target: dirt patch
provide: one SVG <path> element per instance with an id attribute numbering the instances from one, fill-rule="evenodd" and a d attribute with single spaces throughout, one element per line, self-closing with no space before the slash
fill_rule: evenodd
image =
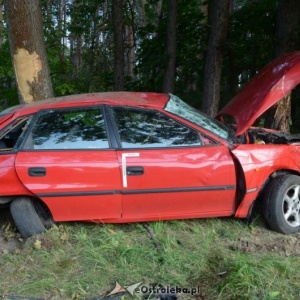
<path id="1" fill-rule="evenodd" d="M 224 244 L 228 245 L 229 249 L 236 250 L 247 253 L 275 253 L 281 256 L 289 257 L 290 256 L 300 256 L 300 233 L 295 234 L 291 235 L 285 235 L 274 232 L 266 228 L 262 228 L 260 229 L 256 229 L 249 234 L 245 234 L 245 236 L 240 238 L 236 240 L 231 240 L 227 238 L 224 238 Z"/>
<path id="2" fill-rule="evenodd" d="M 19 233 L 17 232 L 12 219 L 8 208 L 1 208 L 0 211 L 0 255 L 5 254 L 9 252 L 13 252 L 17 251 L 22 248 L 23 242 Z"/>

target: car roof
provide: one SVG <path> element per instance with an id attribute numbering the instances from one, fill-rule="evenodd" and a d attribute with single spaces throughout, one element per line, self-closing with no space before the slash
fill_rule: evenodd
<path id="1" fill-rule="evenodd" d="M 155 93 L 141 92 L 108 92 L 104 93 L 100 93 L 80 94 L 61 97 L 47 99 L 38 101 L 28 104 L 23 104 L 17 105 L 2 112 L 1 115 L 7 114 L 7 113 L 11 114 L 24 115 L 34 113 L 40 110 L 47 109 L 51 109 L 71 107 L 86 106 L 91 106 L 103 104 L 111 105 L 130 106 L 137 107 L 160 108 L 164 108 L 169 98 L 168 94 Z"/>

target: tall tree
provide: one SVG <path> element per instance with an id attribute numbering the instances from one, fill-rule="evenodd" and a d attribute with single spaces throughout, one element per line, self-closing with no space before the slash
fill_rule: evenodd
<path id="1" fill-rule="evenodd" d="M 290 52 L 297 50 L 298 46 L 300 25 L 300 0 L 279 0 L 278 3 L 276 25 L 275 41 L 274 50 L 274 56 L 279 57 L 285 53 Z M 265 126 L 271 128 L 276 129 L 282 131 L 290 131 L 291 115 L 291 95 L 290 93 L 286 96 L 275 105 L 266 113 Z"/>
<path id="2" fill-rule="evenodd" d="M 6 0 L 5 3 L 8 25 L 11 54 L 16 77 L 20 101 L 28 103 L 45 98 L 53 97 L 53 93 L 45 46 L 43 35 L 43 26 L 40 0 Z"/>
<path id="3" fill-rule="evenodd" d="M 164 76 L 163 88 L 163 92 L 168 93 L 174 93 L 175 82 L 176 62 L 176 43 L 177 21 L 177 0 L 168 0 L 167 23 L 167 61 Z"/>
<path id="4" fill-rule="evenodd" d="M 120 91 L 124 90 L 124 51 L 123 28 L 123 0 L 113 0 L 113 18 L 114 40 L 114 91 Z"/>
<path id="5" fill-rule="evenodd" d="M 70 57 L 73 70 L 73 78 L 76 78 L 78 74 L 81 65 L 82 59 L 82 34 L 82 29 L 81 20 L 79 20 L 76 16 L 76 12 L 81 4 L 77 1 L 75 0 L 71 0 L 70 5 L 71 5 L 70 18 L 70 51 Z M 74 26 L 78 26 L 77 28 Z"/>
<path id="6" fill-rule="evenodd" d="M 129 0 L 128 3 L 128 13 L 126 13 L 130 16 L 126 18 L 128 19 L 126 26 L 125 24 L 125 42 L 126 46 L 125 53 L 126 61 L 125 65 L 126 73 L 131 79 L 131 80 L 135 80 L 134 70 L 135 60 L 135 21 L 134 6 L 134 2 L 133 0 Z"/>
<path id="7" fill-rule="evenodd" d="M 1 0 L 0 3 L 0 47 L 3 43 L 3 4 Z"/>
<path id="8" fill-rule="evenodd" d="M 223 59 L 223 50 L 226 39 L 228 29 L 230 5 L 230 0 L 212 0 L 209 6 L 208 25 L 209 23 L 210 29 L 208 47 L 206 53 L 206 57 L 204 75 L 203 97 L 201 105 L 201 110 L 211 116 L 215 116 L 217 112 L 220 99 L 221 74 Z"/>

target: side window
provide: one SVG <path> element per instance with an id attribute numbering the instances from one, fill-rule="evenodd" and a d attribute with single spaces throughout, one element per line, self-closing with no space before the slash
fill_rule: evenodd
<path id="1" fill-rule="evenodd" d="M 109 148 L 107 133 L 105 127 L 104 120 L 101 108 L 78 108 L 74 109 L 68 109 L 54 110 L 42 112 L 34 126 L 26 142 L 25 148 L 28 149 L 98 149 Z"/>
<path id="2" fill-rule="evenodd" d="M 143 148 L 166 147 L 200 146 L 201 144 L 200 137 L 198 132 L 156 111 L 150 110 L 135 109 L 117 108 L 113 108 L 114 114 L 118 129 L 122 148 Z"/>
<path id="3" fill-rule="evenodd" d="M 213 146 L 219 143 L 217 143 L 217 142 L 213 140 L 209 137 L 204 134 L 201 133 L 200 136 L 201 136 L 202 144 L 205 145 L 209 146 Z"/>
<path id="4" fill-rule="evenodd" d="M 0 134 L 0 151 L 8 151 L 12 150 L 20 145 L 23 140 L 24 136 L 30 120 L 31 120 L 31 116 L 27 116 L 25 117 L 21 117 L 15 120 L 1 131 Z"/>

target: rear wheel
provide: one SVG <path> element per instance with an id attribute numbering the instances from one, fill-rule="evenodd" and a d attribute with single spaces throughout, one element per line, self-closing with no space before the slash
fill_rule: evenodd
<path id="1" fill-rule="evenodd" d="M 15 223 L 22 236 L 25 238 L 27 238 L 33 235 L 41 233 L 45 231 L 46 229 L 41 220 L 36 210 L 32 200 L 26 197 L 19 197 L 12 201 L 10 208 L 11 213 Z"/>
<path id="2" fill-rule="evenodd" d="M 274 179 L 270 184 L 267 194 L 267 198 L 265 204 L 264 213 L 266 220 L 268 224 L 272 229 L 281 233 L 288 234 L 296 233 L 300 231 L 300 177 L 295 175 L 284 175 Z"/>
<path id="3" fill-rule="evenodd" d="M 47 229 L 51 228 L 54 224 L 55 223 L 53 219 L 50 211 L 46 205 L 43 202 L 39 201 L 34 201 L 34 207 L 42 223 L 46 229 Z"/>

